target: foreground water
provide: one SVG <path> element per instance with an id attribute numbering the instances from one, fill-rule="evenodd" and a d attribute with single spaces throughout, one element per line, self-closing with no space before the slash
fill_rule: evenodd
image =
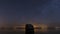
<path id="1" fill-rule="evenodd" d="M 19 31 L 0 31 L 0 34 L 25 34 L 25 32 Z M 44 32 L 35 32 L 35 34 L 60 34 L 60 30 L 56 31 L 52 31 Z"/>
<path id="2" fill-rule="evenodd" d="M 51 31 L 49 32 L 37 32 L 34 34 L 60 34 L 60 31 Z"/>

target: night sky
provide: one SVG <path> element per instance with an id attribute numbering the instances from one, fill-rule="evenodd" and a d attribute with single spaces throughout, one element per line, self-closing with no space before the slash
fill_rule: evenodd
<path id="1" fill-rule="evenodd" d="M 60 0 L 0 0 L 0 23 L 3 23 L 5 20 L 6 23 L 10 23 L 8 24 L 15 22 L 13 21 L 17 21 L 17 23 L 36 23 L 34 22 L 41 23 L 47 23 L 56 22 L 60 22 Z"/>

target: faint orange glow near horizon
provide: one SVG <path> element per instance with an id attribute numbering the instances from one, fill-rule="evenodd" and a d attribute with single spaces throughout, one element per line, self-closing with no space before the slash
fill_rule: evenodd
<path id="1" fill-rule="evenodd" d="M 47 30 L 47 25 L 43 24 L 38 24 L 34 23 L 36 24 L 32 24 L 34 28 L 34 32 L 37 32 L 41 31 L 42 32 L 46 32 Z M 27 24 L 19 24 L 21 25 L 13 26 L 14 30 L 14 31 L 21 30 L 19 31 L 24 31 L 25 33 L 25 25 Z M 17 27 L 20 28 L 22 29 L 16 29 Z M 41 26 L 41 30 L 40 28 Z"/>
<path id="2" fill-rule="evenodd" d="M 34 32 L 38 32 L 39 31 L 43 32 L 47 32 L 47 25 L 41 24 L 37 25 L 39 24 L 32 24 L 34 28 Z M 19 27 L 24 28 L 20 30 L 25 32 L 25 24 L 22 26 L 16 26 Z M 41 28 L 43 29 L 36 29 L 38 28 L 42 27 Z"/>

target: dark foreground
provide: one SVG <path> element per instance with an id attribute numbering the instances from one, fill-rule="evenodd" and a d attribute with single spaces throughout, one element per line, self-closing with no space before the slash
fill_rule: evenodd
<path id="1" fill-rule="evenodd" d="M 60 31 L 49 31 L 51 32 L 46 32 L 42 33 L 44 32 L 38 32 L 34 34 L 60 34 Z"/>
<path id="2" fill-rule="evenodd" d="M 17 31 L 19 32 L 14 31 L 16 32 L 10 31 L 0 31 L 0 34 L 25 34 L 25 32 Z M 45 33 L 41 32 L 35 32 L 35 34 L 60 34 L 60 31 L 52 31 L 48 32 L 43 32 Z"/>

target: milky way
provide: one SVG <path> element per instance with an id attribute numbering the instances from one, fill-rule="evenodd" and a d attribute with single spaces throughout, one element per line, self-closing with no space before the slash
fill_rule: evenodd
<path id="1" fill-rule="evenodd" d="M 16 19 L 19 23 L 22 22 L 26 22 L 26 23 L 31 21 L 36 22 L 41 22 L 45 23 L 52 22 L 59 22 L 60 18 L 60 0 L 0 0 L 0 14 L 1 16 L 5 16 L 6 17 L 6 21 L 7 20 L 10 22 L 14 21 L 15 17 Z"/>

